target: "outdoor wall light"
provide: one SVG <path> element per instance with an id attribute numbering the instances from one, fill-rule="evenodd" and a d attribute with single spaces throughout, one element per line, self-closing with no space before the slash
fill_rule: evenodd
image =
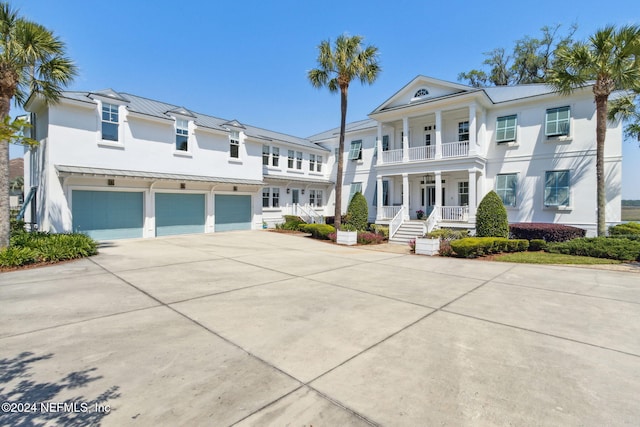
<path id="1" fill-rule="evenodd" d="M 302 196 L 303 194 L 304 196 L 305 191 L 303 188 L 301 191 Z"/>
<path id="2" fill-rule="evenodd" d="M 236 192 L 238 191 L 238 187 L 237 186 L 233 186 L 233 191 Z"/>
<path id="3" fill-rule="evenodd" d="M 186 189 L 186 183 L 181 183 L 180 185 L 180 189 L 184 189 L 182 190 Z"/>
<path id="4" fill-rule="evenodd" d="M 290 194 L 290 190 L 288 187 L 286 190 L 287 195 L 288 194 Z"/>

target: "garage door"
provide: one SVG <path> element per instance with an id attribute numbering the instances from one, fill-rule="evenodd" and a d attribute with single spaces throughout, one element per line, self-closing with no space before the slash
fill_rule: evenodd
<path id="1" fill-rule="evenodd" d="M 74 231 L 82 232 L 97 240 L 106 240 L 142 237 L 143 229 L 143 192 L 94 191 L 72 190 L 72 222 Z"/>
<path id="2" fill-rule="evenodd" d="M 156 230 L 156 236 L 162 236 L 182 234 L 204 233 L 205 225 L 205 194 L 199 194 L 155 193 L 155 200 Z"/>
<path id="3" fill-rule="evenodd" d="M 215 195 L 215 231 L 246 230 L 251 230 L 251 195 Z"/>

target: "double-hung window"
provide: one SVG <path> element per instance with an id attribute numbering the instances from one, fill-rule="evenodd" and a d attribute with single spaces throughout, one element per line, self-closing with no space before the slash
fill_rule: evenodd
<path id="1" fill-rule="evenodd" d="M 269 187 L 265 187 L 262 191 L 262 206 L 263 208 L 267 208 L 270 207 L 270 189 Z"/>
<path id="2" fill-rule="evenodd" d="M 290 169 L 293 169 L 294 167 L 295 153 L 293 150 L 288 150 L 288 163 L 287 167 Z"/>
<path id="3" fill-rule="evenodd" d="M 279 165 L 279 158 L 280 156 L 278 147 L 272 147 L 272 166 L 274 167 L 278 167 Z"/>
<path id="4" fill-rule="evenodd" d="M 315 169 L 316 160 L 316 156 L 313 154 L 309 154 L 309 171 L 314 171 Z"/>
<path id="5" fill-rule="evenodd" d="M 239 158 L 239 145 L 240 141 L 239 132 L 237 131 L 231 131 L 230 134 L 230 157 L 233 158 Z"/>
<path id="6" fill-rule="evenodd" d="M 559 171 L 547 171 L 545 175 L 544 202 L 545 206 L 566 207 L 570 205 L 570 170 L 561 170 Z"/>
<path id="7" fill-rule="evenodd" d="M 296 169 L 300 170 L 302 169 L 303 153 L 301 152 L 296 152 Z"/>
<path id="8" fill-rule="evenodd" d="M 516 140 L 517 116 L 515 115 L 497 117 L 496 130 L 496 143 L 502 143 L 511 142 Z"/>
<path id="9" fill-rule="evenodd" d="M 316 167 L 316 171 L 319 172 L 323 171 L 322 170 L 322 168 L 323 156 L 319 155 L 318 155 L 316 159 L 317 159 Z"/>
<path id="10" fill-rule="evenodd" d="M 316 190 L 312 189 L 310 190 L 309 191 L 309 204 L 316 207 L 321 207 L 323 202 L 323 191 L 321 190 Z"/>
<path id="11" fill-rule="evenodd" d="M 271 207 L 274 208 L 278 208 L 279 206 L 280 193 L 280 189 L 276 187 L 272 188 L 265 187 L 267 188 L 263 188 L 262 194 L 263 198 L 262 205 L 263 208 L 267 208 Z"/>
<path id="12" fill-rule="evenodd" d="M 362 183 L 360 182 L 355 182 L 351 184 L 350 189 L 349 199 L 347 200 L 351 201 L 351 200 L 355 194 L 359 192 L 361 193 L 362 191 Z"/>
<path id="13" fill-rule="evenodd" d="M 269 164 L 270 152 L 270 147 L 267 145 L 263 145 L 262 150 L 262 164 L 266 166 L 270 165 Z"/>
<path id="14" fill-rule="evenodd" d="M 119 114 L 117 105 L 106 103 L 102 103 L 102 139 L 110 141 L 118 141 Z"/>
<path id="15" fill-rule="evenodd" d="M 188 137 L 189 133 L 188 128 L 188 121 L 181 119 L 176 119 L 176 148 L 175 146 L 176 151 L 188 151 Z"/>
<path id="16" fill-rule="evenodd" d="M 516 206 L 517 188 L 517 174 L 499 174 L 496 178 L 495 190 L 505 206 L 514 207 Z"/>
<path id="17" fill-rule="evenodd" d="M 545 133 L 547 137 L 564 136 L 568 136 L 570 129 L 570 107 L 567 106 L 562 107 L 547 109 L 545 119 Z"/>
<path id="18" fill-rule="evenodd" d="M 468 121 L 458 122 L 458 141 L 460 142 L 465 141 L 469 141 L 469 123 Z"/>
<path id="19" fill-rule="evenodd" d="M 467 181 L 461 181 L 463 182 L 458 182 L 458 190 L 459 202 L 460 206 L 468 206 L 469 202 L 469 182 Z"/>
<path id="20" fill-rule="evenodd" d="M 362 140 L 351 141 L 349 156 L 349 160 L 361 160 L 362 158 Z"/>

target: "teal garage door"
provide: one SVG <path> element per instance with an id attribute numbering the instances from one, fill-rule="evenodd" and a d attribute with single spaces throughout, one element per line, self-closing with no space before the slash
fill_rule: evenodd
<path id="1" fill-rule="evenodd" d="M 205 194 L 155 193 L 156 236 L 162 236 L 182 234 L 204 233 L 205 227 Z"/>
<path id="2" fill-rule="evenodd" d="M 97 240 L 106 240 L 143 237 L 143 192 L 92 191 L 72 190 L 72 217 L 73 231 L 82 232 Z"/>
<path id="3" fill-rule="evenodd" d="M 215 231 L 247 230 L 251 229 L 251 195 L 215 195 Z"/>

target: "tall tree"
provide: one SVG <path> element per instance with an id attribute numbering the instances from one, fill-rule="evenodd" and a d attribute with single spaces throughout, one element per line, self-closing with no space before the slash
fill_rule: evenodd
<path id="1" fill-rule="evenodd" d="M 541 27 L 542 36 L 538 38 L 526 36 L 516 41 L 512 51 L 509 55 L 504 48 L 497 48 L 484 54 L 486 58 L 482 64 L 490 69 L 488 73 L 481 69 L 474 69 L 467 72 L 463 72 L 458 75 L 458 81 L 467 81 L 472 87 L 497 86 L 515 84 L 540 83 L 546 81 L 546 72 L 553 63 L 556 51 L 561 47 L 570 45 L 573 41 L 573 36 L 577 28 L 574 24 L 566 34 L 560 34 L 561 25 Z"/>
<path id="2" fill-rule="evenodd" d="M 327 87 L 333 93 L 340 91 L 341 101 L 341 118 L 335 190 L 335 225 L 338 229 L 341 224 L 344 144 L 347 108 L 348 90 L 350 82 L 357 79 L 363 84 L 373 84 L 381 70 L 378 59 L 378 48 L 372 45 L 362 46 L 363 36 L 349 36 L 343 33 L 336 40 L 332 50 L 331 40 L 322 41 L 318 47 L 317 67 L 308 72 L 308 78 L 312 85 L 317 88 Z"/>
<path id="3" fill-rule="evenodd" d="M 0 7 L 0 122 L 6 124 L 10 111 L 11 99 L 19 106 L 23 106 L 31 92 L 40 95 L 48 102 L 54 102 L 59 98 L 62 88 L 69 84 L 76 73 L 76 68 L 70 59 L 65 56 L 65 44 L 49 30 L 43 26 L 23 18 L 7 2 L 1 2 Z M 9 140 L 5 137 L 0 142 L 0 249 L 9 245 L 10 218 L 9 191 Z"/>
<path id="4" fill-rule="evenodd" d="M 628 25 L 619 28 L 608 26 L 597 31 L 587 41 L 561 47 L 557 50 L 555 64 L 548 72 L 547 81 L 562 94 L 569 94 L 578 88 L 593 84 L 593 90 L 596 107 L 596 164 L 597 186 L 597 227 L 599 237 L 606 234 L 605 210 L 606 206 L 604 155 L 609 97 L 615 90 L 640 91 L 640 26 Z"/>

